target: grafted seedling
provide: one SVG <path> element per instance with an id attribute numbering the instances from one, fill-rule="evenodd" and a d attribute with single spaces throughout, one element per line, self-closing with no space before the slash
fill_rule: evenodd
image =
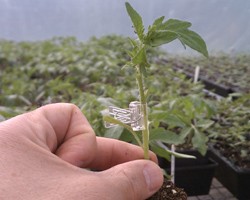
<path id="1" fill-rule="evenodd" d="M 132 129 L 129 125 L 122 122 L 118 119 L 116 117 L 104 116 L 104 120 L 110 123 L 117 124 L 122 126 L 130 131 L 139 145 L 144 149 L 144 155 L 145 159 L 149 159 L 149 145 L 157 154 L 162 155 L 164 150 L 155 142 L 150 142 L 150 140 L 167 142 L 171 141 L 170 137 L 175 137 L 172 135 L 170 136 L 163 132 L 152 136 L 150 135 L 148 115 L 147 102 L 147 90 L 144 83 L 147 76 L 147 72 L 150 66 L 147 56 L 147 51 L 151 48 L 157 47 L 171 42 L 175 40 L 179 40 L 184 47 L 188 46 L 194 50 L 202 54 L 206 57 L 208 57 L 208 53 L 206 45 L 203 39 L 195 32 L 189 29 L 192 23 L 175 19 L 171 19 L 164 21 L 165 17 L 163 16 L 156 19 L 151 26 L 148 27 L 147 31 L 145 31 L 142 18 L 132 6 L 127 2 L 125 3 L 127 12 L 132 22 L 134 30 L 138 38 L 134 39 L 130 38 L 130 41 L 133 48 L 128 53 L 131 59 L 126 64 L 124 67 L 131 67 L 135 68 L 136 75 L 135 75 L 137 82 L 139 93 L 139 98 L 142 121 L 143 122 L 141 133 L 142 137 L 138 136 L 138 133 Z M 168 154 L 173 154 L 180 157 L 180 154 L 166 150 Z"/>

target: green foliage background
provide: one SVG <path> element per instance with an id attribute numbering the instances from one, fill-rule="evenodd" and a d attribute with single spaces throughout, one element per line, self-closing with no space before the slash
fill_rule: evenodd
<path id="1" fill-rule="evenodd" d="M 93 38 L 86 42 L 82 42 L 73 37 L 63 38 L 54 38 L 49 40 L 37 42 L 17 42 L 0 40 L 0 120 L 7 119 L 21 113 L 32 110 L 45 104 L 57 102 L 70 102 L 76 104 L 88 118 L 97 135 L 115 138 L 133 142 L 133 137 L 121 127 L 110 129 L 104 128 L 102 114 L 109 105 L 126 108 L 130 101 L 138 100 L 138 94 L 133 69 L 121 69 L 129 59 L 126 52 L 132 49 L 127 38 L 115 35 L 111 35 L 100 38 Z M 170 55 L 157 48 L 149 51 L 149 60 L 151 64 L 146 83 L 150 95 L 148 99 L 150 109 L 151 108 L 149 116 L 154 134 L 151 139 L 156 139 L 163 129 L 171 136 L 171 132 L 177 133 L 181 135 L 189 134 L 195 134 L 195 128 L 193 132 L 189 129 L 195 123 L 199 131 L 206 136 L 211 135 L 215 141 L 221 133 L 226 131 L 220 121 L 213 119 L 227 115 L 223 110 L 232 110 L 230 120 L 240 118 L 237 123 L 229 122 L 235 126 L 227 126 L 227 133 L 231 139 L 238 138 L 237 146 L 242 155 L 246 155 L 248 144 L 245 135 L 249 130 L 249 104 L 245 103 L 243 109 L 235 109 L 243 104 L 237 104 L 227 100 L 219 102 L 205 98 L 203 91 L 203 85 L 199 83 L 194 84 L 192 80 L 187 79 L 182 73 L 173 70 L 174 63 L 183 63 L 188 66 L 193 67 L 199 64 L 202 70 L 208 70 L 208 62 L 213 63 L 214 68 L 221 69 L 225 66 L 235 70 L 235 66 L 230 64 L 230 59 L 237 59 L 228 55 L 212 57 L 205 63 L 200 57 L 189 58 L 175 55 Z M 246 69 L 237 71 L 237 75 L 242 72 L 242 77 L 246 77 L 238 80 L 243 81 L 245 85 L 249 85 L 245 72 L 250 69 L 244 60 L 250 59 L 248 55 L 238 57 L 238 61 L 243 62 Z M 168 137 L 165 142 L 180 143 L 180 138 Z M 200 137 L 195 138 L 206 143 L 207 139 Z M 240 129 L 240 136 L 234 133 Z M 163 58 L 169 62 L 159 62 Z M 211 126 L 211 120 L 215 121 L 215 125 Z M 244 121 L 244 126 L 239 122 Z M 178 112 L 182 113 L 178 118 Z"/>

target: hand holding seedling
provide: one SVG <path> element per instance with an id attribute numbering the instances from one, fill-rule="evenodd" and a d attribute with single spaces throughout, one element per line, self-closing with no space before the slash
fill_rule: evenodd
<path id="1" fill-rule="evenodd" d="M 127 143 L 115 140 L 103 138 L 97 138 L 87 120 L 78 108 L 71 104 L 52 104 L 40 108 L 36 110 L 16 117 L 0 123 L 0 178 L 1 182 L 0 187 L 0 199 L 23 199 L 27 200 L 42 199 L 61 199 L 70 200 L 86 199 L 90 200 L 103 199 L 145 199 L 152 195 L 162 185 L 162 176 L 161 169 L 153 162 L 156 162 L 156 156 L 152 152 L 149 154 L 152 161 L 140 160 L 143 156 L 143 152 L 141 148 Z M 80 167 L 105 171 L 97 172 L 79 168 Z"/>

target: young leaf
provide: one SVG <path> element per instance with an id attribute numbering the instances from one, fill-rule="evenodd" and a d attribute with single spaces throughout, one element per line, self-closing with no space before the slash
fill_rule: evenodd
<path id="1" fill-rule="evenodd" d="M 178 38 L 178 31 L 186 29 L 191 26 L 191 23 L 184 21 L 174 19 L 170 19 L 163 23 L 162 24 L 164 17 L 159 17 L 161 18 L 156 19 L 152 27 L 150 27 L 146 38 L 145 39 L 145 43 L 146 43 L 153 47 L 160 46 L 160 45 L 169 43 L 174 40 Z"/>
<path id="2" fill-rule="evenodd" d="M 139 66 L 149 67 L 149 65 L 147 61 L 146 50 L 145 52 L 145 47 L 144 47 L 140 49 L 137 53 L 132 59 L 132 63 L 135 65 L 141 65 Z"/>
<path id="3" fill-rule="evenodd" d="M 168 20 L 164 23 L 162 25 L 160 28 L 160 30 L 164 30 L 175 31 L 187 29 L 190 27 L 191 27 L 192 24 L 190 22 L 174 19 L 170 19 Z"/>
<path id="4" fill-rule="evenodd" d="M 180 36 L 178 38 L 182 43 L 197 51 L 202 54 L 206 57 L 208 57 L 208 53 L 207 49 L 206 44 L 202 38 L 198 34 L 193 31 L 186 29 L 187 30 L 182 30 L 179 34 Z"/>
<path id="5" fill-rule="evenodd" d="M 136 40 L 129 38 L 128 38 L 131 44 L 134 48 L 138 46 L 137 42 L 136 41 Z"/>
<path id="6" fill-rule="evenodd" d="M 157 26 L 156 27 L 160 25 L 161 25 L 165 17 L 163 16 L 162 16 L 158 18 L 154 21 L 153 26 Z"/>
<path id="7" fill-rule="evenodd" d="M 135 31 L 136 32 L 138 36 L 141 41 L 143 40 L 143 35 L 144 29 L 143 22 L 141 17 L 133 8 L 128 2 L 125 3 L 127 11 L 127 12 L 129 15 L 133 24 Z"/>
<path id="8" fill-rule="evenodd" d="M 155 47 L 160 46 L 160 45 L 169 43 L 176 39 L 177 39 L 178 35 L 174 32 L 168 31 L 159 30 L 161 31 L 156 31 L 153 33 L 146 35 L 149 36 L 145 39 L 145 43 L 151 46 L 151 47 Z"/>
<path id="9" fill-rule="evenodd" d="M 203 39 L 196 33 L 195 32 L 188 29 L 192 24 L 189 22 L 179 20 L 175 19 L 170 19 L 163 23 L 162 22 L 163 18 L 159 18 L 154 22 L 155 26 L 150 27 L 148 32 L 147 35 L 144 40 L 146 44 L 151 46 L 154 47 L 169 43 L 178 38 L 183 45 L 185 49 L 186 45 L 207 57 L 208 57 L 208 53 L 206 45 Z"/>

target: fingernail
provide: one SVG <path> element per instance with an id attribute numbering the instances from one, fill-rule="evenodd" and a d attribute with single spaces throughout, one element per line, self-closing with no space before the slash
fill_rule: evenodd
<path id="1" fill-rule="evenodd" d="M 152 162 L 153 163 L 145 165 L 144 170 L 143 168 L 143 173 L 148 187 L 149 191 L 157 191 L 161 186 L 163 182 L 163 175 L 161 170 L 157 165 Z"/>

